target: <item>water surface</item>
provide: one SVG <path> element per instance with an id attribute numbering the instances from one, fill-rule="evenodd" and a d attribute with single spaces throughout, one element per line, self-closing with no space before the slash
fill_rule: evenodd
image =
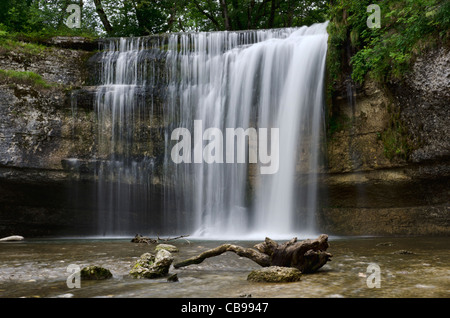
<path id="1" fill-rule="evenodd" d="M 198 297 L 214 298 L 250 296 L 256 298 L 353 297 L 450 297 L 450 254 L 448 237 L 434 238 L 416 238 L 331 238 L 329 251 L 334 255 L 332 261 L 315 274 L 303 275 L 302 281 L 294 283 L 272 284 L 247 282 L 247 276 L 252 270 L 260 268 L 256 263 L 231 253 L 208 259 L 201 264 L 178 269 L 171 268 L 170 272 L 178 274 L 179 282 L 171 283 L 164 278 L 153 280 L 136 280 L 127 275 L 132 264 L 142 253 L 154 251 L 155 245 L 139 244 L 131 243 L 129 239 L 70 239 L 27 240 L 22 242 L 0 243 L 0 297 L 120 297 L 124 298 L 137 297 L 164 298 Z M 66 281 L 69 274 L 66 270 L 69 264 L 76 264 L 80 266 L 99 265 L 110 269 L 114 277 L 106 281 L 82 281 L 80 289 L 68 289 Z M 179 248 L 180 252 L 174 254 L 176 262 L 196 255 L 207 249 L 217 246 L 224 242 L 216 241 L 185 240 L 181 239 L 171 243 Z M 381 288 L 367 288 L 367 269 L 370 263 L 377 263 L 381 269 Z M 244 246 L 253 246 L 256 242 L 226 241 Z M 407 250 L 413 254 L 398 254 L 402 250 Z"/>

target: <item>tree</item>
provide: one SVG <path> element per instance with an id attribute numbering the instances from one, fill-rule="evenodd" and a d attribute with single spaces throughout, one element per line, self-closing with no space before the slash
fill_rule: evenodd
<path id="1" fill-rule="evenodd" d="M 107 17 L 100 0 L 94 0 L 95 7 L 101 21 L 107 33 L 112 33 L 113 29 Z"/>
<path id="2" fill-rule="evenodd" d="M 224 20 L 225 29 L 227 30 L 231 30 L 231 23 L 230 18 L 228 12 L 228 5 L 226 0 L 220 0 L 220 4 L 222 13 L 222 16 Z"/>
<path id="3" fill-rule="evenodd" d="M 258 1 L 254 0 L 221 0 L 217 1 L 211 0 L 192 0 L 193 4 L 190 8 L 193 17 L 197 17 L 202 16 L 210 21 L 216 30 L 238 30 L 251 29 L 272 28 L 297 26 L 319 22 L 325 22 L 328 5 L 326 1 L 322 0 L 262 0 Z"/>
<path id="4" fill-rule="evenodd" d="M 327 2 L 323 0 L 1 0 L 0 5 L 0 24 L 9 31 L 30 33 L 35 32 L 63 34 L 73 34 L 88 31 L 99 35 L 118 36 L 138 36 L 170 32 L 187 31 L 211 31 L 257 29 L 287 27 L 326 21 Z M 82 16 L 82 30 L 69 29 L 64 23 L 69 15 L 66 11 L 67 6 L 72 3 L 80 5 Z"/>

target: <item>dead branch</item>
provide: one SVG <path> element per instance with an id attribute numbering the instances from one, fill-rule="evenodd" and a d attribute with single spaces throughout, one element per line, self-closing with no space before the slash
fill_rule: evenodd
<path id="1" fill-rule="evenodd" d="M 242 257 L 245 257 L 250 259 L 262 266 L 265 267 L 270 265 L 270 258 L 268 255 L 261 253 L 254 249 L 250 248 L 245 248 L 240 246 L 229 244 L 224 244 L 220 246 L 213 249 L 208 250 L 195 257 L 186 260 L 181 262 L 174 265 L 175 268 L 183 267 L 195 264 L 199 264 L 208 258 L 220 255 L 228 251 L 233 252 Z"/>
<path id="2" fill-rule="evenodd" d="M 175 269 L 195 264 L 199 264 L 208 258 L 220 255 L 226 252 L 233 252 L 242 257 L 248 258 L 260 265 L 264 267 L 272 266 L 293 267 L 297 268 L 304 273 L 311 273 L 316 271 L 324 265 L 331 259 L 332 255 L 325 250 L 329 247 L 328 240 L 328 236 L 324 234 L 313 240 L 307 240 L 299 242 L 295 238 L 281 245 L 267 237 L 265 241 L 254 246 L 254 248 L 245 248 L 240 246 L 229 244 L 224 244 L 216 248 L 205 251 L 199 255 L 181 262 L 174 265 Z"/>

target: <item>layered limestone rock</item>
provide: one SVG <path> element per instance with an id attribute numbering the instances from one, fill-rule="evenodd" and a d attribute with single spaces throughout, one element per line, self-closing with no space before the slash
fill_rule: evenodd
<path id="1" fill-rule="evenodd" d="M 31 50 L 23 48 L 28 46 L 23 43 L 12 49 L 5 50 L 0 48 L 0 69 L 18 72 L 32 72 L 39 75 L 48 85 L 36 85 L 31 81 L 17 81 L 13 78 L 5 78 L 0 83 L 0 237 L 20 233 L 28 237 L 39 236 L 98 234 L 98 211 L 102 209 L 95 198 L 98 188 L 96 173 L 100 164 L 108 161 L 108 149 L 98 149 L 98 124 L 95 109 L 95 103 L 102 60 L 95 50 L 99 48 L 99 41 L 93 41 L 78 37 L 72 38 L 52 38 Z M 137 156 L 152 156 L 160 150 L 163 139 L 159 128 L 161 112 L 155 107 L 152 123 L 142 123 L 142 143 L 136 147 L 136 151 L 146 148 L 144 153 L 136 153 Z M 152 210 L 161 211 L 162 197 L 159 181 L 154 179 L 155 187 L 148 195 Z M 153 91 L 146 91 L 141 94 L 159 105 L 162 92 L 154 87 L 145 87 Z M 148 58 L 159 58 L 153 55 Z"/>
<path id="2" fill-rule="evenodd" d="M 406 75 L 403 83 L 391 83 L 384 88 L 369 81 L 349 96 L 344 92 L 334 100 L 334 113 L 331 119 L 326 152 L 327 160 L 319 181 L 322 200 L 318 221 L 322 231 L 340 235 L 448 235 L 450 227 L 449 203 L 450 199 L 450 143 L 449 139 L 450 105 L 450 50 L 439 48 L 426 53 L 414 63 L 411 73 Z"/>
<path id="3" fill-rule="evenodd" d="M 76 197 L 83 192 L 77 192 L 72 181 L 75 174 L 64 167 L 64 160 L 68 158 L 89 158 L 93 152 L 94 138 L 94 119 L 92 110 L 79 110 L 74 112 L 72 90 L 86 84 L 89 71 L 85 63 L 94 52 L 49 46 L 33 50 L 24 50 L 24 43 L 11 50 L 0 50 L 0 69 L 18 72 L 32 72 L 41 76 L 47 86 L 37 85 L 31 81 L 17 81 L 13 78 L 4 77 L 0 86 L 0 234 L 9 235 L 17 231 L 28 236 L 61 234 L 74 223 L 79 229 L 89 225 L 86 213 L 89 200 L 85 200 L 84 206 L 79 208 L 71 202 L 83 202 Z M 80 188 L 90 189 L 88 184 Z M 76 179 L 80 179 L 81 174 L 77 173 Z"/>
<path id="4" fill-rule="evenodd" d="M 345 89 L 333 101 L 333 115 L 328 119 L 329 133 L 324 149 L 326 159 L 319 175 L 319 211 L 316 222 L 323 233 L 344 235 L 397 234 L 414 235 L 449 234 L 450 170 L 449 166 L 450 148 L 449 132 L 450 111 L 450 54 L 448 49 L 440 48 L 425 53 L 414 64 L 411 72 L 402 83 L 391 83 L 383 88 L 369 81 L 361 88 L 348 95 Z M 98 220 L 96 213 L 101 209 L 94 198 L 97 188 L 95 172 L 100 160 L 107 160 L 106 152 L 97 148 L 96 136 L 98 128 L 94 107 L 99 77 L 100 55 L 93 52 L 99 44 L 76 39 L 72 45 L 68 39 L 55 39 L 48 48 L 34 54 L 25 53 L 20 50 L 0 51 L 0 70 L 31 71 L 42 76 L 51 86 L 44 88 L 28 83 L 3 82 L 0 87 L 0 237 L 19 234 L 27 236 L 98 234 L 95 230 Z M 162 119 L 162 108 L 155 107 L 151 123 L 143 124 L 136 132 L 141 133 L 142 144 L 136 145 L 139 151 L 145 146 L 144 155 L 156 158 L 155 172 L 161 167 L 164 139 L 161 135 Z M 156 86 L 143 88 L 149 90 L 142 94 L 160 106 L 164 90 Z M 156 186 L 150 193 L 153 211 L 162 211 L 162 190 Z M 256 166 L 250 165 L 251 181 L 247 190 L 250 198 L 256 186 Z M 305 180 L 300 161 L 297 178 L 300 189 Z M 149 52 L 149 59 L 163 58 Z M 157 186 L 160 182 L 156 176 L 153 181 Z"/>

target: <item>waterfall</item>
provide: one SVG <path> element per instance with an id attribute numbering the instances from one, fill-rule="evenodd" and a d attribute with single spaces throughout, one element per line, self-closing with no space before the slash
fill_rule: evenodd
<path id="1" fill-rule="evenodd" d="M 245 237 L 254 232 L 262 235 L 285 236 L 300 231 L 313 231 L 317 197 L 316 175 L 318 168 L 324 99 L 323 92 L 327 40 L 326 23 L 308 27 L 252 31 L 230 32 L 178 33 L 159 37 L 110 39 L 104 43 L 101 59 L 101 84 L 97 90 L 96 107 L 98 121 L 97 160 L 99 223 L 99 234 L 106 235 L 132 234 L 137 231 L 161 234 L 189 234 L 208 238 Z M 192 152 L 203 149 L 209 142 L 202 140 L 202 133 L 209 128 L 216 128 L 223 132 L 224 141 L 226 128 L 239 129 L 248 132 L 252 129 L 279 129 L 279 168 L 277 173 L 268 175 L 259 174 L 262 163 L 249 163 L 250 151 L 247 146 L 246 163 L 198 162 L 175 164 L 171 157 L 171 150 L 177 142 L 171 138 L 175 128 L 185 128 L 198 138 L 192 145 Z M 156 147 L 148 132 L 159 131 L 161 152 L 155 151 Z M 161 205 L 153 205 L 156 184 L 160 188 Z M 253 137 L 250 133 L 245 145 L 250 146 Z"/>

